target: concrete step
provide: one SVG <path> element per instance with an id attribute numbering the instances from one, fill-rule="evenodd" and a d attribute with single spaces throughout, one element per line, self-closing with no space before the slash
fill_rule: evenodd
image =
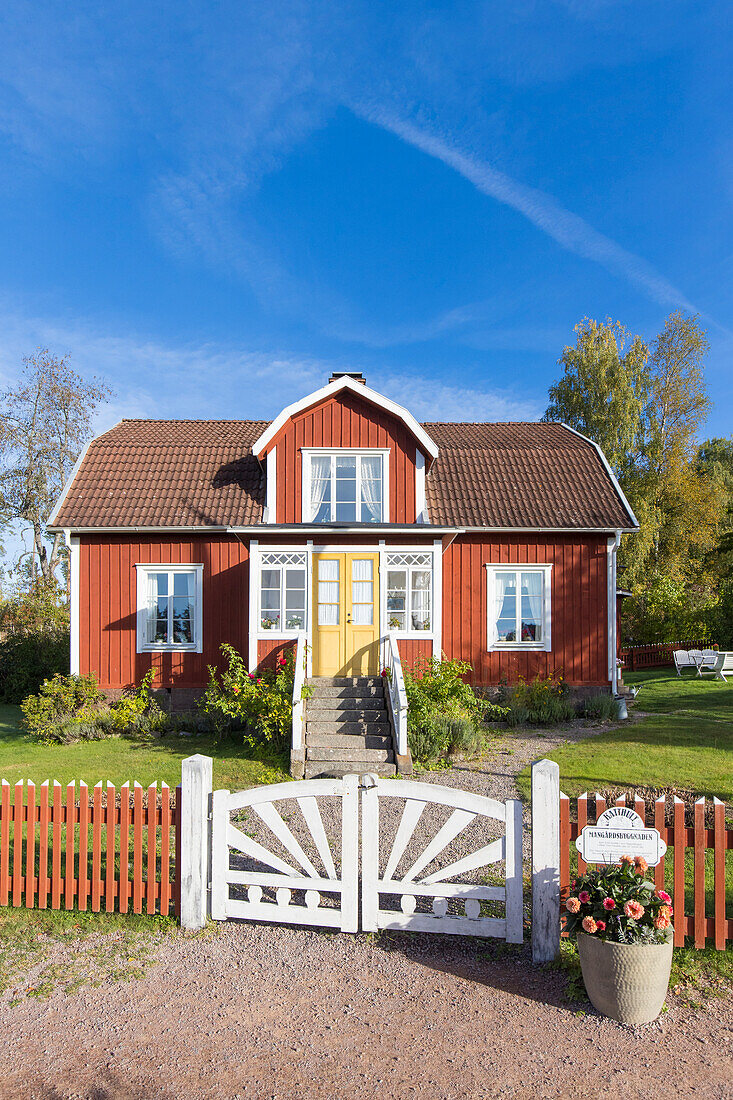
<path id="1" fill-rule="evenodd" d="M 347 763 L 352 761 L 360 764 L 367 763 L 394 762 L 394 755 L 391 750 L 383 749 L 355 748 L 351 747 L 346 749 L 334 748 L 312 748 L 308 746 L 306 750 L 306 759 L 314 761 Z"/>
<path id="2" fill-rule="evenodd" d="M 306 734 L 306 743 L 308 748 L 333 748 L 344 749 L 362 747 L 369 749 L 392 749 L 392 737 L 388 734 L 381 735 L 345 734 L 336 733 L 326 734 L 309 731 Z"/>
<path id="3" fill-rule="evenodd" d="M 385 696 L 381 684 L 376 686 L 348 687 L 338 687 L 313 685 L 313 693 L 310 699 L 362 699 L 375 697 L 381 699 Z"/>
<path id="4" fill-rule="evenodd" d="M 362 698 L 318 698 L 312 695 L 306 703 L 307 712 L 331 711 L 336 714 L 366 711 L 385 711 L 386 705 L 383 699 L 377 696 Z"/>
<path id="5" fill-rule="evenodd" d="M 382 683 L 381 677 L 311 677 L 307 682 L 317 688 L 322 687 L 366 687 L 370 686 L 375 687 Z"/>
<path id="6" fill-rule="evenodd" d="M 347 763 L 328 762 L 309 760 L 305 761 L 305 778 L 330 777 L 339 777 L 349 774 L 362 774 L 369 772 L 382 776 L 396 776 L 396 763 L 371 763 L 366 766 L 357 762 Z"/>
<path id="7" fill-rule="evenodd" d="M 387 719 L 381 722 L 373 721 L 345 721 L 323 720 L 315 721 L 309 719 L 306 723 L 306 734 L 336 734 L 345 735 L 384 736 L 391 735 L 391 727 Z"/>

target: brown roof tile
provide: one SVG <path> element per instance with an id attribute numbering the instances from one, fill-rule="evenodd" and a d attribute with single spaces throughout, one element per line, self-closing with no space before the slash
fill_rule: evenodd
<path id="1" fill-rule="evenodd" d="M 55 527 L 176 527 L 247 526 L 261 522 L 265 493 L 264 474 L 250 448 L 269 423 L 265 421 L 185 421 L 125 420 L 92 442 L 55 521 Z M 441 450 L 426 479 L 427 502 L 431 524 L 474 527 L 603 528 L 629 527 L 630 519 L 595 448 L 560 425 L 535 423 L 430 423 L 423 425 Z"/>

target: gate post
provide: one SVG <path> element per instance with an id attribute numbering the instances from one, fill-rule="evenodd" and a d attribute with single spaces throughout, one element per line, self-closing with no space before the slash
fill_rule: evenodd
<path id="1" fill-rule="evenodd" d="M 208 913 L 209 854 L 210 847 L 209 828 L 209 805 L 213 782 L 213 758 L 197 754 L 185 759 L 182 763 L 182 787 L 181 846 L 181 877 L 180 919 L 182 927 L 191 930 L 199 930 L 205 926 Z"/>
<path id="2" fill-rule="evenodd" d="M 559 765 L 551 760 L 544 759 L 533 764 L 531 771 L 532 825 L 532 959 L 537 964 L 551 961 L 558 955 L 560 940 L 560 834 L 559 823 L 560 801 Z"/>

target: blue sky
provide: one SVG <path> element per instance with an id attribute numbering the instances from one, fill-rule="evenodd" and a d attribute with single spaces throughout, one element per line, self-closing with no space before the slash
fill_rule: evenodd
<path id="1" fill-rule="evenodd" d="M 701 312 L 712 342 L 707 375 L 716 406 L 707 432 L 729 435 L 733 314 L 731 27 L 729 4 L 700 0 L 543 0 L 484 3 L 246 3 L 18 3 L 6 0 L 0 13 L 0 375 L 6 384 L 37 345 L 71 357 L 78 370 L 103 375 L 117 393 L 97 426 L 128 416 L 267 417 L 325 381 L 332 368 L 363 369 L 369 382 L 427 419 L 532 419 L 542 414 L 559 355 L 582 316 L 610 316 L 651 339 L 675 307 Z"/>

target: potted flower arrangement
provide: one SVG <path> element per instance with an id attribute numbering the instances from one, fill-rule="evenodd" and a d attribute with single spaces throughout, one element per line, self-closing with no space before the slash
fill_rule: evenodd
<path id="1" fill-rule="evenodd" d="M 644 877 L 649 866 L 642 857 L 623 856 L 619 864 L 587 872 L 572 883 L 572 894 L 565 903 L 567 931 L 576 937 L 584 983 L 590 1000 L 598 1011 L 625 1024 L 646 1023 L 656 1018 L 662 1008 L 668 987 L 673 953 L 671 897 Z"/>

